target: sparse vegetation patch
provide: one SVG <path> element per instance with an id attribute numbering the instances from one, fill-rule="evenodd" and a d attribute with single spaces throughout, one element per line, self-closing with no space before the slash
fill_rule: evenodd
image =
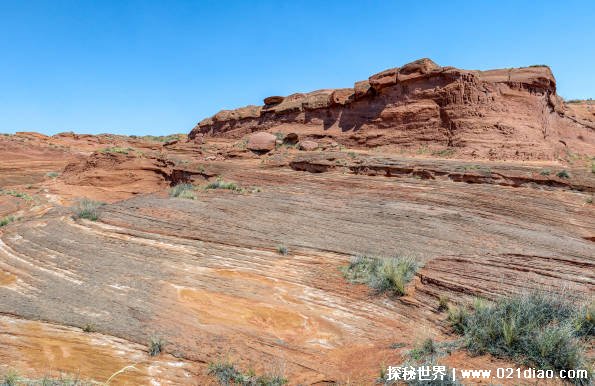
<path id="1" fill-rule="evenodd" d="M 139 138 L 143 140 L 157 142 L 168 142 L 176 140 L 180 140 L 184 138 L 186 136 L 183 134 L 171 134 L 173 135 L 159 136 L 147 135 L 138 137 L 138 136 L 131 135 L 130 137 L 135 139 Z"/>
<path id="2" fill-rule="evenodd" d="M 53 179 L 57 178 L 60 174 L 61 173 L 53 171 L 51 172 L 46 173 L 46 176 Z"/>
<path id="3" fill-rule="evenodd" d="M 236 368 L 234 364 L 226 361 L 219 361 L 221 362 L 210 363 L 208 369 L 208 374 L 216 378 L 220 385 L 262 386 L 281 386 L 288 383 L 287 379 L 280 375 L 269 375 L 267 374 L 258 376 L 251 370 L 245 373 Z"/>
<path id="4" fill-rule="evenodd" d="M 131 147 L 125 148 L 114 146 L 111 147 L 105 148 L 100 151 L 103 153 L 112 153 L 125 154 L 129 154 L 129 152 L 135 150 Z"/>
<path id="5" fill-rule="evenodd" d="M 96 330 L 95 326 L 91 323 L 88 323 L 84 325 L 82 329 L 83 331 L 88 333 L 95 332 Z"/>
<path id="6" fill-rule="evenodd" d="M 595 313 L 593 304 L 587 307 L 581 306 L 575 302 L 565 299 L 558 295 L 538 293 L 534 293 L 502 298 L 494 303 L 476 302 L 470 310 L 464 307 L 452 308 L 449 313 L 449 320 L 454 330 L 464 336 L 466 348 L 472 353 L 481 355 L 487 353 L 500 357 L 513 359 L 518 363 L 536 366 L 542 369 L 560 370 L 581 369 L 587 368 L 585 357 L 586 340 L 591 339 L 595 333 Z"/>
<path id="7" fill-rule="evenodd" d="M 187 199 L 192 199 L 192 200 L 196 199 L 195 191 L 195 187 L 191 184 L 186 183 L 182 183 L 182 184 L 175 185 L 174 187 L 170 188 L 170 189 L 169 193 L 170 197 L 175 197 Z"/>
<path id="8" fill-rule="evenodd" d="M 561 170 L 561 171 L 557 173 L 557 177 L 566 179 L 570 178 L 570 174 L 565 170 Z"/>
<path id="9" fill-rule="evenodd" d="M 231 182 L 227 182 L 221 179 L 217 179 L 217 180 L 206 185 L 205 190 L 216 189 L 225 189 L 239 192 L 243 191 L 243 189 L 235 183 Z"/>
<path id="10" fill-rule="evenodd" d="M 13 190 L 4 190 L 0 189 L 0 194 L 13 196 L 14 197 L 21 198 L 27 201 L 29 201 L 33 200 L 33 197 L 32 197 L 26 193 Z"/>
<path id="11" fill-rule="evenodd" d="M 445 148 L 447 149 L 437 150 L 432 152 L 432 155 L 442 157 L 450 157 L 454 155 L 455 153 L 455 149 L 453 148 Z"/>
<path id="12" fill-rule="evenodd" d="M 349 265 L 343 269 L 344 276 L 353 283 L 367 284 L 379 293 L 388 292 L 398 296 L 406 295 L 406 286 L 414 276 L 419 267 L 418 263 L 412 258 L 408 257 L 403 257 L 379 258 L 363 256 L 356 256 L 351 261 Z"/>
<path id="13" fill-rule="evenodd" d="M 551 174 L 551 170 L 549 169 L 543 169 L 540 171 L 540 175 L 545 176 L 549 176 Z"/>
<path id="14" fill-rule="evenodd" d="M 15 221 L 15 218 L 12 216 L 7 216 L 1 219 L 0 220 L 0 227 L 1 227 L 5 226 L 14 221 Z"/>
<path id="15" fill-rule="evenodd" d="M 3 383 L 2 386 L 15 386 L 18 384 L 16 383 L 20 381 L 20 378 L 18 374 L 15 370 L 11 369 L 4 375 L 3 379 Z"/>
<path id="16" fill-rule="evenodd" d="M 99 202 L 90 200 L 83 197 L 77 204 L 74 209 L 74 218 L 82 218 L 94 221 L 98 220 L 99 216 L 99 208 L 104 204 Z"/>
<path id="17" fill-rule="evenodd" d="M 165 340 L 159 337 L 154 336 L 150 338 L 149 343 L 149 354 L 150 356 L 154 356 L 158 355 L 164 351 L 164 348 L 166 344 Z"/>
<path id="18" fill-rule="evenodd" d="M 412 358 L 416 360 L 429 356 L 433 355 L 437 352 L 437 348 L 435 343 L 432 338 L 426 338 L 419 344 L 409 353 Z"/>
<path id="19" fill-rule="evenodd" d="M 102 385 L 106 385 L 110 383 L 106 383 L 89 380 L 81 380 L 77 374 L 73 376 L 66 374 L 61 374 L 57 376 L 53 376 L 47 375 L 39 379 L 33 379 L 20 376 L 16 371 L 11 369 L 0 378 L 0 386 L 83 386 Z"/>
<path id="20" fill-rule="evenodd" d="M 438 311 L 444 311 L 448 310 L 449 300 L 449 298 L 445 295 L 441 295 L 440 297 L 439 295 L 439 300 Z"/>

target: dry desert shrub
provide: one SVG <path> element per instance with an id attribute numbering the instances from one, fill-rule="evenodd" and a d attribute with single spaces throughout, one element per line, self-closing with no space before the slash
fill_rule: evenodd
<path id="1" fill-rule="evenodd" d="M 367 284 L 379 293 L 389 292 L 398 296 L 402 296 L 406 294 L 406 286 L 411 280 L 419 268 L 419 264 L 413 258 L 407 257 L 393 257 L 384 259 L 364 256 L 357 256 L 352 259 L 350 263 L 343 271 L 345 277 L 353 283 Z"/>

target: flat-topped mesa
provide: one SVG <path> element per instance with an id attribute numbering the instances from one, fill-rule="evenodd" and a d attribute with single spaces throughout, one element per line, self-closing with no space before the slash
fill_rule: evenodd
<path id="1" fill-rule="evenodd" d="M 577 145 L 579 150 L 593 150 L 595 146 L 592 129 L 566 117 L 564 104 L 556 93 L 556 81 L 548 66 L 536 66 L 485 71 L 463 70 L 452 67 L 441 67 L 430 59 L 424 58 L 399 67 L 386 70 L 355 83 L 353 88 L 324 89 L 311 92 L 265 98 L 263 106 L 248 106 L 234 110 L 224 110 L 200 122 L 189 134 L 190 139 L 200 136 L 218 136 L 238 138 L 255 131 L 294 132 L 311 139 L 329 137 L 338 142 L 350 147 L 372 147 L 392 145 L 402 148 L 443 147 L 455 148 L 457 152 L 479 157 L 527 159 L 554 159 L 565 146 L 575 145 L 577 136 L 584 138 Z"/>

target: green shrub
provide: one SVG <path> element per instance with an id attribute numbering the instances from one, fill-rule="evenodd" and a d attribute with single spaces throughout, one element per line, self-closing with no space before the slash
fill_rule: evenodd
<path id="1" fill-rule="evenodd" d="M 165 340 L 161 338 L 154 336 L 150 338 L 149 343 L 149 354 L 150 356 L 154 356 L 158 355 L 164 351 L 164 348 L 166 344 Z"/>
<path id="2" fill-rule="evenodd" d="M 15 218 L 12 216 L 7 216 L 1 219 L 0 220 L 0 227 L 1 227 L 5 226 L 14 221 L 15 221 Z"/>
<path id="3" fill-rule="evenodd" d="M 593 335 L 593 311 L 591 307 L 582 308 L 574 302 L 557 295 L 549 295 L 541 293 L 530 293 L 501 299 L 492 304 L 475 304 L 472 312 L 467 312 L 464 308 L 452 309 L 449 313 L 449 320 L 454 330 L 464 335 L 466 347 L 474 354 L 483 354 L 488 353 L 498 357 L 510 358 L 522 364 L 531 364 L 543 369 L 562 370 L 585 368 L 583 337 Z"/>
<path id="4" fill-rule="evenodd" d="M 563 170 L 559 172 L 558 171 L 557 175 L 559 178 L 563 178 L 566 179 L 570 178 L 570 174 L 565 170 Z"/>
<path id="5" fill-rule="evenodd" d="M 191 184 L 185 183 L 180 184 L 176 185 L 170 189 L 169 194 L 170 197 L 176 197 L 186 199 L 192 199 L 192 200 L 196 199 L 195 191 L 195 187 Z"/>
<path id="6" fill-rule="evenodd" d="M 432 338 L 427 338 L 424 340 L 412 350 L 410 351 L 410 355 L 413 359 L 418 360 L 431 355 L 435 354 L 437 352 L 437 348 L 435 343 Z"/>
<path id="7" fill-rule="evenodd" d="M 534 337 L 534 351 L 529 354 L 535 358 L 534 361 L 539 367 L 550 368 L 558 370 L 563 369 L 578 369 L 583 363 L 583 350 L 580 340 L 575 336 L 575 332 L 570 324 L 565 323 L 561 325 L 552 325 L 539 331 Z M 511 344 L 510 348 L 514 348 Z"/>
<path id="8" fill-rule="evenodd" d="M 0 380 L 0 386 L 17 386 L 15 385 L 24 386 L 85 386 L 104 385 L 104 383 L 100 383 L 92 380 L 81 380 L 78 375 L 72 376 L 71 375 L 60 373 L 59 377 L 47 375 L 40 379 L 32 379 L 19 376 L 14 370 L 9 370 Z M 105 383 L 106 386 L 109 383 Z"/>
<path id="9" fill-rule="evenodd" d="M 208 374 L 214 376 L 221 385 L 240 384 L 243 382 L 244 376 L 233 364 L 226 362 L 218 362 L 209 364 L 208 370 Z"/>
<path id="10" fill-rule="evenodd" d="M 88 323 L 84 325 L 82 329 L 83 331 L 88 333 L 95 332 L 96 330 L 95 326 L 91 323 Z"/>
<path id="11" fill-rule="evenodd" d="M 18 374 L 15 370 L 11 369 L 4 375 L 2 386 L 15 386 L 20 382 L 20 378 Z"/>
<path id="12" fill-rule="evenodd" d="M 175 140 L 180 140 L 184 138 L 184 134 L 173 134 L 171 135 L 161 136 L 157 136 L 149 135 L 141 136 L 140 138 L 147 141 L 160 142 L 167 142 Z M 138 137 L 129 136 L 132 138 L 136 138 Z"/>
<path id="13" fill-rule="evenodd" d="M 543 169 L 540 171 L 540 175 L 545 176 L 549 176 L 551 174 L 551 170 L 549 169 Z"/>
<path id="14" fill-rule="evenodd" d="M 465 328 L 469 314 L 467 310 L 463 307 L 459 306 L 448 307 L 448 321 L 453 330 L 457 333 L 462 334 L 464 333 Z"/>
<path id="15" fill-rule="evenodd" d="M 277 248 L 277 252 L 282 255 L 287 255 L 288 253 L 288 248 L 286 246 L 282 245 L 278 245 Z"/>
<path id="16" fill-rule="evenodd" d="M 595 336 L 595 300 L 591 304 L 584 306 L 575 319 L 575 326 L 580 336 L 587 336 L 591 337 Z"/>
<path id="17" fill-rule="evenodd" d="M 92 221 L 96 221 L 99 217 L 99 213 L 98 209 L 104 204 L 102 203 L 84 198 L 79 200 L 77 204 L 74 209 L 74 218 L 82 218 L 87 219 Z"/>
<path id="18" fill-rule="evenodd" d="M 432 152 L 432 155 L 442 157 L 450 157 L 454 155 L 455 151 L 455 149 L 453 148 L 445 148 L 447 149 L 437 150 Z"/>
<path id="19" fill-rule="evenodd" d="M 449 298 L 445 295 L 440 295 L 439 298 L 438 311 L 444 311 L 448 310 L 449 304 Z"/>
<path id="20" fill-rule="evenodd" d="M 230 182 L 226 182 L 221 179 L 217 179 L 217 180 L 208 184 L 205 188 L 206 190 L 213 189 L 224 189 L 241 192 L 242 188 L 237 185 L 236 183 Z"/>
<path id="21" fill-rule="evenodd" d="M 58 177 L 61 174 L 58 172 L 49 172 L 45 174 L 47 175 L 46 176 L 53 179 Z"/>
<path id="22" fill-rule="evenodd" d="M 345 277 L 353 283 L 367 284 L 379 293 L 389 292 L 399 296 L 405 295 L 406 291 L 406 286 L 414 276 L 418 268 L 418 264 L 414 259 L 407 257 L 394 257 L 385 259 L 375 258 L 364 256 L 357 256 L 352 259 L 350 263 L 343 271 Z"/>
<path id="23" fill-rule="evenodd" d="M 0 194 L 13 196 L 19 198 L 21 198 L 27 201 L 30 201 L 34 199 L 29 195 L 27 193 L 15 191 L 13 190 L 4 190 L 0 189 Z"/>
<path id="24" fill-rule="evenodd" d="M 258 376 L 252 371 L 244 373 L 236 368 L 234 364 L 226 361 L 219 361 L 208 365 L 208 374 L 215 377 L 220 385 L 262 386 L 280 386 L 284 385 L 289 381 L 280 375 L 266 375 Z"/>
<path id="25" fill-rule="evenodd" d="M 102 153 L 114 153 L 125 154 L 129 154 L 129 152 L 135 150 L 131 147 L 125 148 L 114 146 L 111 147 L 105 148 L 99 151 Z"/>

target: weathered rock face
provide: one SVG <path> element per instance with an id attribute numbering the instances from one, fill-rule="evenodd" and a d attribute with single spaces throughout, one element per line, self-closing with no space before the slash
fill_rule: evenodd
<path id="1" fill-rule="evenodd" d="M 356 82 L 353 88 L 315 91 L 307 94 L 293 94 L 284 98 L 278 97 L 266 98 L 264 107 L 250 106 L 231 111 L 223 111 L 199 123 L 189 134 L 190 139 L 199 135 L 238 138 L 255 131 L 276 131 L 290 130 L 312 138 L 331 137 L 344 145 L 352 147 L 374 147 L 391 145 L 403 148 L 455 148 L 459 154 L 473 157 L 497 159 L 555 159 L 569 150 L 585 154 L 595 154 L 595 120 L 576 119 L 568 114 L 568 108 L 557 95 L 555 78 L 547 66 L 482 71 L 472 71 L 440 66 L 428 59 L 422 59 L 397 68 L 390 69 L 371 76 L 368 80 Z"/>

